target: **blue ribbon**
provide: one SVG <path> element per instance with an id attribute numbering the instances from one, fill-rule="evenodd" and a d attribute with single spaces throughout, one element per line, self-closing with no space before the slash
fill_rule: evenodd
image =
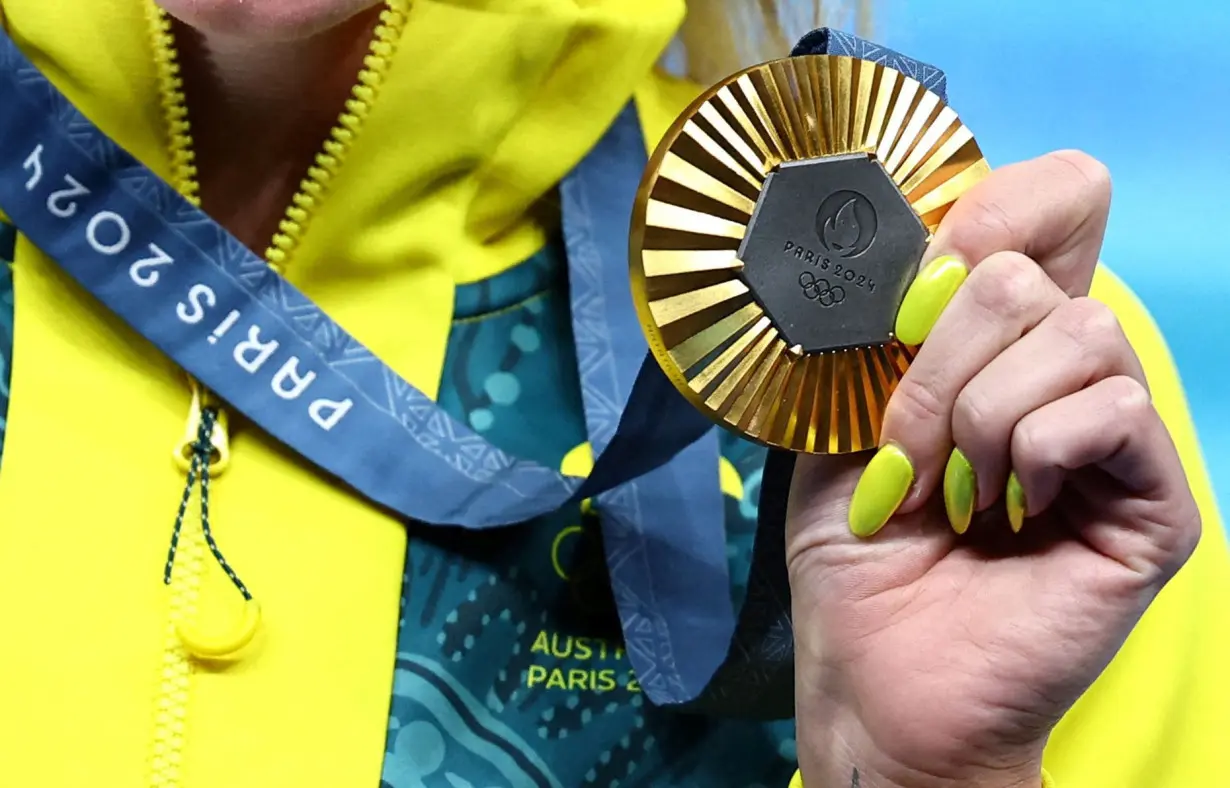
<path id="1" fill-rule="evenodd" d="M 748 599 L 736 621 L 730 598 L 716 436 L 710 423 L 680 396 L 648 354 L 627 286 L 626 242 L 632 204 L 646 160 L 640 126 L 631 104 L 560 188 L 571 289 L 573 325 L 587 431 L 597 458 L 591 475 L 584 481 L 506 454 L 455 420 L 358 342 L 307 297 L 96 127 L 31 63 L 8 36 L 0 32 L 0 105 L 7 109 L 0 131 L 0 206 L 24 234 L 109 309 L 229 404 L 312 464 L 376 504 L 423 524 L 482 529 L 519 523 L 589 497 L 599 503 L 606 556 L 630 660 L 651 702 L 749 716 L 780 717 L 792 714 L 792 635 L 782 533 L 792 456 L 775 452 L 766 470 Z M 888 64 L 943 94 L 943 73 L 852 36 L 821 29 L 804 39 L 794 53 L 845 54 Z"/>
<path id="2" fill-rule="evenodd" d="M 636 114 L 625 110 L 600 144 L 562 186 L 586 418 L 597 455 L 593 473 L 584 481 L 506 454 L 445 413 L 428 397 L 404 380 L 263 261 L 98 129 L 5 36 L 0 38 L 0 105 L 7 109 L 0 131 L 0 205 L 19 229 L 97 299 L 235 409 L 308 461 L 376 504 L 424 524 L 482 529 L 524 522 L 573 502 L 594 496 L 604 511 L 608 559 L 620 604 L 629 655 L 652 701 L 681 702 L 697 695 L 721 659 L 732 630 L 714 428 L 677 393 L 647 353 L 626 285 L 628 217 L 645 158 Z M 682 567 L 689 573 L 688 589 L 679 582 Z"/>

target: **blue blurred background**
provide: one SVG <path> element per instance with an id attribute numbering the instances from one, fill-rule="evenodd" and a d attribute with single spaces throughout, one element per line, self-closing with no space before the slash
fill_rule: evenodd
<path id="1" fill-rule="evenodd" d="M 1177 359 L 1224 514 L 1230 501 L 1230 423 L 1225 392 L 1230 391 L 1230 359 L 1222 356 L 1230 338 L 1230 91 L 1226 62 L 1230 47 L 1230 0 L 1170 0 L 1166 3 L 1120 0 L 878 0 L 875 4 L 875 37 L 888 46 L 943 68 L 948 73 L 951 104 L 974 132 L 991 164 L 1001 164 L 1068 147 L 1084 149 L 1108 164 L 1115 181 L 1115 198 L 1103 258 L 1142 298 L 1160 325 Z"/>

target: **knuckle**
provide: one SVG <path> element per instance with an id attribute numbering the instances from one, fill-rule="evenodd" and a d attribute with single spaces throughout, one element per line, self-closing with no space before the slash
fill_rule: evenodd
<path id="1" fill-rule="evenodd" d="M 1057 151 L 1048 155 L 1050 159 L 1064 167 L 1071 173 L 1071 177 L 1078 182 L 1083 190 L 1108 201 L 1112 190 L 1112 177 L 1106 165 L 1096 158 L 1085 152 L 1078 150 L 1070 149 Z"/>
<path id="2" fill-rule="evenodd" d="M 1127 376 L 1115 376 L 1106 380 L 1110 405 L 1117 420 L 1125 424 L 1135 424 L 1152 417 L 1154 412 L 1150 393 L 1139 381 Z"/>
<path id="3" fill-rule="evenodd" d="M 895 411 L 894 421 L 902 418 L 912 421 L 920 421 L 947 418 L 950 409 L 934 384 L 928 382 L 907 374 L 900 382 L 889 403 L 889 410 Z"/>
<path id="4" fill-rule="evenodd" d="M 1124 336 L 1118 318 L 1110 307 L 1095 299 L 1087 297 L 1079 297 L 1069 301 L 1061 307 L 1056 316 L 1058 327 L 1077 344 L 1084 346 L 1092 346 L 1099 349 L 1110 347 L 1122 340 Z"/>
<path id="5" fill-rule="evenodd" d="M 1043 274 L 1035 262 L 1024 255 L 1013 252 L 1002 252 L 991 256 L 976 266 L 967 283 L 971 290 L 975 303 L 985 311 L 995 315 L 1016 316 L 1026 311 L 1030 303 L 1037 295 L 1039 282 Z"/>
<path id="6" fill-rule="evenodd" d="M 954 205 L 955 220 L 950 227 L 946 245 L 956 249 L 975 250 L 1011 249 L 1017 247 L 1015 224 L 1002 204 L 991 194 L 975 190 Z"/>
<path id="7" fill-rule="evenodd" d="M 953 407 L 953 433 L 955 438 L 971 438 L 976 434 L 984 433 L 995 424 L 994 409 L 995 398 L 988 395 L 984 388 L 975 384 L 970 384 L 958 395 Z"/>
<path id="8" fill-rule="evenodd" d="M 1013 463 L 1019 471 L 1056 465 L 1056 458 L 1053 456 L 1057 442 L 1050 436 L 1047 422 L 1031 413 L 1020 420 L 1013 430 L 1010 443 Z"/>
<path id="9" fill-rule="evenodd" d="M 1189 498 L 1189 502 L 1186 513 L 1178 529 L 1179 537 L 1178 553 L 1182 564 L 1186 562 L 1194 553 L 1198 546 L 1203 532 L 1203 519 L 1197 504 Z"/>
<path id="10" fill-rule="evenodd" d="M 1162 550 L 1163 558 L 1158 561 L 1163 577 L 1167 579 L 1174 576 L 1183 567 L 1196 551 L 1203 532 L 1203 520 L 1197 504 L 1188 492 L 1180 503 L 1176 506 L 1164 539 L 1159 540 L 1158 547 Z"/>

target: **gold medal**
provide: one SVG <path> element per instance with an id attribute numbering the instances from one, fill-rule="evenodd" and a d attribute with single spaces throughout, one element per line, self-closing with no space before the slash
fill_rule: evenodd
<path id="1" fill-rule="evenodd" d="M 755 66 L 706 91 L 672 126 L 652 156 L 634 207 L 631 238 L 631 274 L 634 298 L 652 352 L 678 390 L 713 420 L 759 443 L 792 451 L 823 454 L 859 451 L 877 446 L 885 404 L 912 360 L 915 349 L 895 341 L 895 316 L 931 235 L 955 199 L 990 171 L 972 135 L 945 103 L 916 80 L 890 68 L 845 56 L 802 56 Z"/>

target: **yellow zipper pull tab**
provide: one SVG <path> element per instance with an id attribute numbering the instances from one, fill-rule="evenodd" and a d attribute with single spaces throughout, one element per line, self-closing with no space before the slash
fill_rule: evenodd
<path id="1" fill-rule="evenodd" d="M 191 399 L 188 416 L 183 437 L 175 448 L 174 459 L 178 467 L 185 473 L 190 472 L 194 447 L 200 430 L 202 414 L 205 407 L 215 407 L 216 416 L 210 439 L 211 449 L 210 473 L 215 476 L 223 472 L 229 464 L 230 455 L 228 422 L 226 410 L 220 407 L 216 398 L 196 380 L 190 378 Z"/>
<path id="2" fill-rule="evenodd" d="M 210 632 L 203 631 L 194 621 L 182 620 L 175 624 L 176 635 L 187 652 L 197 659 L 208 661 L 228 661 L 234 659 L 253 641 L 261 624 L 261 608 L 255 599 L 249 598 L 244 600 L 242 616 L 233 626 Z"/>
<path id="3" fill-rule="evenodd" d="M 199 484 L 201 532 L 190 537 L 202 539 L 222 569 L 243 597 L 243 611 L 238 621 L 215 630 L 203 630 L 195 620 L 197 611 L 187 611 L 187 615 L 175 621 L 175 632 L 182 647 L 197 659 L 215 661 L 232 660 L 251 643 L 261 625 L 261 608 L 226 560 L 213 537 L 209 514 L 210 481 L 229 463 L 229 443 L 225 420 L 226 412 L 215 397 L 196 381 L 189 379 L 192 395 L 185 434 L 175 453 L 176 462 L 186 473 L 188 481 L 176 520 L 164 573 L 164 583 L 171 585 L 174 564 L 189 499 L 194 488 Z M 202 445 L 206 432 L 209 436 L 209 458 L 205 459 Z"/>

